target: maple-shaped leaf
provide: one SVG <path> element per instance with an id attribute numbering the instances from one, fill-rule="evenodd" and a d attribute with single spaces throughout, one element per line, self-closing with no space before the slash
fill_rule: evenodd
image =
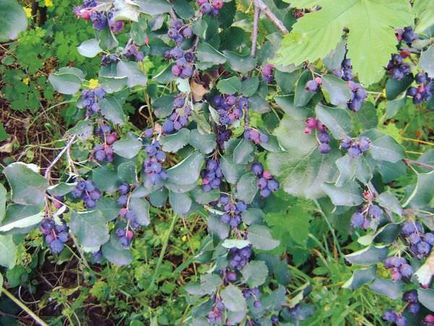
<path id="1" fill-rule="evenodd" d="M 384 69 L 392 53 L 396 52 L 397 40 L 395 36 L 395 28 L 406 26 L 413 24 L 413 17 L 411 7 L 408 1 L 404 0 L 350 0 L 344 1 L 320 0 L 316 2 L 321 6 L 320 10 L 305 15 L 293 26 L 293 30 L 285 36 L 277 53 L 275 63 L 282 65 L 293 64 L 298 65 L 305 61 L 313 61 L 323 58 L 337 46 L 342 37 L 345 27 L 349 30 L 347 43 L 348 51 L 348 56 L 352 61 L 354 72 L 358 74 L 360 81 L 364 84 L 369 85 L 381 79 L 384 74 Z"/>

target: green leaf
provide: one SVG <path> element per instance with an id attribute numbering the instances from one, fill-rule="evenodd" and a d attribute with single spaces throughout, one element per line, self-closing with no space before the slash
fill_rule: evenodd
<path id="1" fill-rule="evenodd" d="M 188 213 L 192 205 L 192 200 L 188 194 L 184 193 L 179 193 L 169 191 L 169 202 L 174 212 L 181 215 L 184 215 Z"/>
<path id="2" fill-rule="evenodd" d="M 237 184 L 236 189 L 236 198 L 243 201 L 248 204 L 252 202 L 258 190 L 257 184 L 257 180 L 256 176 L 252 173 L 249 172 L 241 176 L 241 177 Z"/>
<path id="3" fill-rule="evenodd" d="M 116 239 L 112 236 L 109 242 L 108 242 L 102 246 L 102 252 L 104 257 L 110 262 L 119 266 L 128 265 L 132 260 L 132 256 L 129 250 L 122 247 Z"/>
<path id="4" fill-rule="evenodd" d="M 394 163 L 399 161 L 404 158 L 404 153 L 403 149 L 392 137 L 388 136 L 384 136 L 378 138 L 372 142 L 371 146 L 369 151 L 373 159 L 380 161 L 385 161 Z"/>
<path id="5" fill-rule="evenodd" d="M 245 312 L 247 308 L 246 302 L 244 297 L 240 289 L 237 287 L 231 284 L 230 284 L 222 290 L 220 294 L 224 305 L 227 310 L 234 312 L 239 312 L 237 311 Z"/>
<path id="6" fill-rule="evenodd" d="M 128 87 L 141 86 L 145 86 L 147 82 L 147 77 L 145 73 L 141 71 L 139 67 L 137 62 L 125 61 L 119 61 L 117 65 L 117 77 L 122 78 L 127 78 L 128 82 L 127 83 Z"/>
<path id="7" fill-rule="evenodd" d="M 294 64 L 298 65 L 305 61 L 313 62 L 324 57 L 336 48 L 341 39 L 344 27 L 348 27 L 348 56 L 352 61 L 354 71 L 358 74 L 361 82 L 368 85 L 380 80 L 384 74 L 384 69 L 392 53 L 396 52 L 397 41 L 394 34 L 394 28 L 412 25 L 413 19 L 409 2 L 405 0 L 375 1 L 371 0 L 352 0 L 337 2 L 333 0 L 320 0 L 321 9 L 305 15 L 294 24 L 291 33 L 285 36 L 281 43 L 275 62 L 282 65 Z"/>
<path id="8" fill-rule="evenodd" d="M 132 159 L 131 161 L 126 161 L 119 164 L 117 168 L 117 173 L 119 180 L 120 180 L 129 184 L 135 184 L 137 181 L 137 176 L 135 163 Z"/>
<path id="9" fill-rule="evenodd" d="M 226 61 L 226 57 L 212 46 L 207 43 L 204 42 L 200 43 L 197 49 L 197 58 L 199 62 L 201 67 L 205 68 L 209 68 L 215 65 L 224 64 Z"/>
<path id="10" fill-rule="evenodd" d="M 71 230 L 75 235 L 80 244 L 84 247 L 91 248 L 95 248 L 99 247 L 105 243 L 109 240 L 109 233 L 107 224 L 106 219 L 102 216 L 100 211 L 91 211 L 87 212 L 73 212 L 71 219 L 70 226 Z"/>
<path id="11" fill-rule="evenodd" d="M 281 186 L 286 192 L 292 195 L 315 199 L 325 195 L 320 185 L 326 182 L 333 182 L 336 175 L 336 171 L 335 161 L 338 157 L 337 153 L 333 151 L 326 155 L 320 154 L 317 148 L 317 143 L 314 136 L 304 134 L 304 123 L 305 117 L 301 116 L 295 120 L 293 115 L 289 116 L 285 116 L 281 121 L 279 127 L 275 129 L 274 133 L 285 152 L 281 153 L 269 153 L 267 156 L 267 163 L 271 173 L 280 178 Z"/>
<path id="12" fill-rule="evenodd" d="M 189 156 L 179 163 L 173 167 L 167 170 L 168 177 L 168 181 L 177 185 L 189 185 L 195 183 L 198 179 L 200 174 L 200 170 L 203 162 L 203 155 L 198 152 L 193 152 Z"/>
<path id="13" fill-rule="evenodd" d="M 241 91 L 241 85 L 242 87 L 241 81 L 238 77 L 234 76 L 229 78 L 219 80 L 216 87 L 223 94 L 233 94 L 237 93 Z"/>
<path id="14" fill-rule="evenodd" d="M 123 111 L 121 104 L 117 98 L 113 97 L 105 97 L 99 102 L 103 116 L 115 124 L 124 124 L 126 117 Z"/>
<path id="15" fill-rule="evenodd" d="M 0 265 L 6 267 L 10 269 L 14 267 L 16 262 L 16 246 L 14 242 L 13 241 L 12 235 L 0 235 Z"/>
<path id="16" fill-rule="evenodd" d="M 212 152 L 215 148 L 217 144 L 216 142 L 216 138 L 215 134 L 210 134 L 200 133 L 197 129 L 193 129 L 192 131 L 191 129 L 189 143 L 191 145 L 202 153 L 204 154 L 208 154 Z"/>
<path id="17" fill-rule="evenodd" d="M 0 17 L 0 42 L 6 42 L 18 38 L 19 33 L 26 30 L 27 26 L 27 18 L 23 9 L 21 5 L 18 4 L 16 0 L 2 0 L 0 3 L 0 11 L 2 14 Z"/>
<path id="18" fill-rule="evenodd" d="M 116 190 L 117 188 L 118 179 L 117 174 L 113 167 L 105 166 L 100 166 L 92 171 L 92 179 L 99 190 L 103 191 L 112 192 Z"/>
<path id="19" fill-rule="evenodd" d="M 194 14 L 195 13 L 191 5 L 185 0 L 177 0 L 174 4 L 174 8 L 175 12 L 182 18 L 185 19 L 190 19 Z"/>
<path id="20" fill-rule="evenodd" d="M 352 264 L 361 265 L 371 265 L 380 262 L 384 261 L 385 258 L 387 258 L 388 250 L 386 247 L 379 247 L 371 246 L 361 250 L 345 256 L 345 259 Z"/>
<path id="21" fill-rule="evenodd" d="M 419 302 L 431 311 L 434 311 L 434 289 L 426 289 L 420 288 L 417 290 L 418 294 L 418 298 Z"/>
<path id="22" fill-rule="evenodd" d="M 401 94 L 405 97 L 405 94 L 403 94 L 407 89 L 413 81 L 413 79 L 412 75 L 408 75 L 403 78 L 404 79 L 398 80 L 391 78 L 389 78 L 386 83 L 386 96 L 388 100 L 392 100 L 396 98 Z"/>
<path id="23" fill-rule="evenodd" d="M 394 282 L 390 280 L 382 279 L 377 277 L 372 284 L 370 284 L 369 288 L 375 292 L 387 296 L 392 299 L 395 300 L 401 297 L 402 295 L 403 290 L 403 286 L 402 282 Z"/>
<path id="24" fill-rule="evenodd" d="M 417 23 L 415 29 L 415 33 L 423 33 L 427 30 L 434 25 L 434 9 L 431 0 L 416 0 L 413 5 L 413 9 L 417 17 Z"/>
<path id="25" fill-rule="evenodd" d="M 255 96 L 249 97 L 249 109 L 250 109 L 255 112 L 260 113 L 266 113 L 270 111 L 271 109 L 268 102 L 265 99 L 258 95 L 253 95 Z"/>
<path id="26" fill-rule="evenodd" d="M 100 211 L 102 215 L 107 222 L 116 219 L 119 215 L 119 206 L 115 200 L 111 198 L 107 197 L 101 197 L 96 203 L 96 210 Z"/>
<path id="27" fill-rule="evenodd" d="M 399 235 L 401 230 L 401 226 L 398 224 L 393 223 L 389 223 L 380 229 L 378 231 L 373 239 L 375 243 L 391 244 L 392 243 L 396 240 Z"/>
<path id="28" fill-rule="evenodd" d="M 272 238 L 270 230 L 266 226 L 260 225 L 251 225 L 248 229 L 248 234 L 247 238 L 252 244 L 254 248 L 262 250 L 271 250 L 277 247 L 280 242 Z"/>
<path id="29" fill-rule="evenodd" d="M 50 74 L 48 78 L 49 81 L 55 90 L 61 94 L 72 95 L 76 93 L 80 90 L 81 84 L 84 79 L 84 74 L 80 69 L 69 67 L 64 67 L 55 72 Z"/>
<path id="30" fill-rule="evenodd" d="M 242 139 L 235 148 L 233 152 L 233 162 L 236 164 L 246 164 L 250 162 L 253 158 L 254 147 L 253 146 L 248 140 L 244 139 Z"/>
<path id="31" fill-rule="evenodd" d="M 132 134 L 129 134 L 126 139 L 122 139 L 117 141 L 113 144 L 113 151 L 118 155 L 125 158 L 130 159 L 134 158 L 139 152 L 142 147 L 142 143 L 141 142 L 137 137 Z"/>
<path id="32" fill-rule="evenodd" d="M 240 89 L 241 94 L 247 97 L 251 97 L 252 96 L 257 92 L 259 85 L 260 82 L 258 77 L 256 75 L 255 77 L 249 78 L 242 81 L 241 90 Z"/>
<path id="33" fill-rule="evenodd" d="M 170 4 L 164 0 L 135 0 L 141 11 L 146 14 L 154 16 L 159 15 L 170 12 L 172 8 Z"/>
<path id="34" fill-rule="evenodd" d="M 234 52 L 230 51 L 223 51 L 223 52 L 229 63 L 229 64 L 234 71 L 239 72 L 243 74 L 247 73 L 255 68 L 256 60 L 249 55 L 242 56 Z"/>
<path id="35" fill-rule="evenodd" d="M 294 103 L 296 107 L 302 107 L 306 106 L 315 94 L 315 93 L 307 91 L 305 88 L 306 84 L 308 81 L 313 79 L 312 73 L 308 70 L 305 70 L 301 75 L 297 82 L 295 90 Z"/>
<path id="36" fill-rule="evenodd" d="M 235 184 L 244 172 L 245 170 L 242 165 L 238 164 L 235 164 L 232 159 L 225 156 L 223 156 L 220 161 L 222 171 L 225 178 L 228 183 Z"/>
<path id="37" fill-rule="evenodd" d="M 347 154 L 336 161 L 336 165 L 340 173 L 336 186 L 341 186 L 355 179 L 357 179 L 364 184 L 366 184 L 371 180 L 373 176 L 372 170 L 364 157 L 360 157 L 354 158 Z"/>
<path id="38" fill-rule="evenodd" d="M 1 183 L 0 186 L 0 223 L 1 223 L 5 216 L 6 209 L 7 193 L 6 189 L 5 188 Z"/>
<path id="39" fill-rule="evenodd" d="M 377 199 L 378 204 L 382 207 L 390 211 L 399 215 L 402 215 L 402 209 L 401 205 L 399 201 L 393 193 L 387 191 L 380 194 Z"/>
<path id="40" fill-rule="evenodd" d="M 27 216 L 22 216 L 18 215 L 16 216 L 9 216 L 5 219 L 0 227 L 0 232 L 7 232 L 15 228 L 25 228 L 33 226 L 37 224 L 42 220 L 44 216 L 44 212 L 42 211 L 35 214 Z"/>
<path id="41" fill-rule="evenodd" d="M 95 38 L 93 39 L 86 40 L 80 44 L 81 45 L 77 47 L 77 49 L 80 54 L 81 55 L 85 57 L 92 58 L 99 54 L 99 53 L 103 51 L 100 47 L 99 45 L 99 41 Z"/>
<path id="42" fill-rule="evenodd" d="M 404 207 L 409 206 L 415 208 L 421 208 L 419 209 L 428 208 L 434 208 L 434 194 L 433 190 L 434 178 L 434 171 L 432 171 L 428 173 L 421 173 L 417 175 L 417 181 L 416 185 L 414 189 L 406 201 L 403 205 Z"/>
<path id="43" fill-rule="evenodd" d="M 238 239 L 226 239 L 222 244 L 223 247 L 229 249 L 234 248 L 241 249 L 246 247 L 250 245 L 250 242 L 246 240 Z"/>
<path id="44" fill-rule="evenodd" d="M 26 205 L 39 205 L 44 202 L 45 192 L 48 187 L 48 182 L 44 177 L 39 174 L 39 168 L 33 164 L 27 164 L 20 162 L 16 162 L 7 166 L 3 171 L 11 187 L 12 199 L 15 203 Z"/>
<path id="45" fill-rule="evenodd" d="M 315 109 L 316 114 L 318 119 L 329 129 L 333 136 L 335 138 L 339 140 L 348 137 L 352 130 L 351 118 L 347 109 L 327 107 L 321 104 L 318 104 Z"/>
<path id="46" fill-rule="evenodd" d="M 361 194 L 361 189 L 354 183 L 350 183 L 340 187 L 337 187 L 333 185 L 327 184 L 322 184 L 322 188 L 324 191 L 330 198 L 333 204 L 337 206 L 356 206 L 360 205 L 363 201 Z"/>
<path id="47" fill-rule="evenodd" d="M 333 75 L 324 75 L 322 78 L 322 82 L 321 89 L 329 103 L 339 106 L 337 105 L 345 106 L 347 102 L 351 99 L 351 91 L 345 81 Z"/>
<path id="48" fill-rule="evenodd" d="M 430 46 L 427 50 L 422 52 L 420 57 L 419 64 L 422 69 L 427 73 L 430 78 L 434 78 L 434 46 Z M 434 20 L 433 23 L 434 25 Z"/>
<path id="49" fill-rule="evenodd" d="M 243 278 L 243 282 L 247 284 L 250 288 L 257 287 L 265 283 L 265 281 L 268 275 L 268 269 L 266 265 L 263 261 L 254 260 L 249 262 L 241 271 Z"/>
<path id="50" fill-rule="evenodd" d="M 177 132 L 173 134 L 168 135 L 160 137 L 160 142 L 162 146 L 163 151 L 175 153 L 188 144 L 190 140 L 190 132 L 188 129 L 184 128 L 182 129 L 181 129 Z"/>
<path id="51" fill-rule="evenodd" d="M 142 226 L 148 226 L 150 223 L 150 216 L 149 212 L 150 206 L 147 200 L 142 198 L 130 198 L 129 204 L 128 207 L 131 211 L 135 213 L 137 223 L 141 225 Z"/>
<path id="52" fill-rule="evenodd" d="M 361 269 L 354 271 L 354 272 L 350 279 L 346 281 L 344 285 L 341 287 L 353 290 L 354 290 L 359 288 L 365 284 L 372 282 L 375 279 L 376 275 L 376 266 L 372 266 L 366 269 Z"/>

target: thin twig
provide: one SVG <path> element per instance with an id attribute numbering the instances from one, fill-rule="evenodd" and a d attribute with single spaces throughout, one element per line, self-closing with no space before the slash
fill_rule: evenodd
<path id="1" fill-rule="evenodd" d="M 46 179 L 49 179 L 51 170 L 54 166 L 60 159 L 63 155 L 69 148 L 73 143 L 76 137 L 76 135 L 73 135 L 70 139 L 66 145 L 47 168 L 44 175 Z"/>
<path id="2" fill-rule="evenodd" d="M 416 165 L 427 169 L 434 170 L 434 166 L 421 162 L 409 159 L 403 159 L 403 162 L 407 165 Z"/>
<path id="3" fill-rule="evenodd" d="M 253 22 L 252 41 L 251 56 L 254 57 L 256 56 L 257 44 L 258 30 L 258 26 L 260 14 L 260 10 L 256 4 L 254 4 L 254 18 Z"/>
<path id="4" fill-rule="evenodd" d="M 269 8 L 262 0 L 254 0 L 254 2 L 255 6 L 259 8 L 267 17 L 281 32 L 285 34 L 289 33 L 288 29 L 286 28 L 282 22 Z"/>
<path id="5" fill-rule="evenodd" d="M 22 302 L 16 298 L 13 294 L 4 288 L 1 288 L 0 291 L 4 293 L 7 297 L 17 305 L 24 311 L 39 325 L 44 326 L 48 326 L 48 324 L 46 323 L 41 319 L 29 308 Z"/>

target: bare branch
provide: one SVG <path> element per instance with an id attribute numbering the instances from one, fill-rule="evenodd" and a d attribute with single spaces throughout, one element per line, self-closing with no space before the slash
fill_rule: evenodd
<path id="1" fill-rule="evenodd" d="M 260 14 L 260 10 L 256 4 L 254 4 L 254 18 L 253 22 L 252 41 L 251 52 L 251 56 L 254 57 L 256 56 L 257 45 L 258 27 Z"/>
<path id="2" fill-rule="evenodd" d="M 288 29 L 286 28 L 282 22 L 269 8 L 262 0 L 254 0 L 255 7 L 258 7 L 267 17 L 281 32 L 285 34 L 289 33 Z"/>
<path id="3" fill-rule="evenodd" d="M 403 159 L 403 162 L 407 165 L 416 165 L 430 170 L 434 170 L 434 166 L 432 165 L 427 164 L 422 162 L 416 161 L 409 159 Z"/>

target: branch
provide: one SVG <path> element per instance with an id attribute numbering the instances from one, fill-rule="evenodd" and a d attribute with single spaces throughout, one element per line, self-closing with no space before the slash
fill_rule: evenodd
<path id="1" fill-rule="evenodd" d="M 281 32 L 285 34 L 289 33 L 288 29 L 286 28 L 282 22 L 269 8 L 263 1 L 264 0 L 253 0 L 256 8 L 257 6 L 267 17 Z"/>
<path id="2" fill-rule="evenodd" d="M 66 145 L 47 168 L 45 172 L 44 177 L 47 179 L 49 179 L 51 170 L 54 166 L 59 160 L 62 156 L 69 148 L 73 143 L 76 137 L 76 135 L 72 136 Z"/>
<path id="3" fill-rule="evenodd" d="M 259 19 L 261 10 L 260 12 L 260 10 L 256 4 L 254 4 L 254 17 L 253 24 L 252 39 L 251 56 L 254 57 L 256 56 L 257 45 L 258 27 Z"/>
<path id="4" fill-rule="evenodd" d="M 410 159 L 403 159 L 403 162 L 407 165 L 416 165 L 430 170 L 434 170 L 434 166 L 421 162 L 412 160 Z"/>

